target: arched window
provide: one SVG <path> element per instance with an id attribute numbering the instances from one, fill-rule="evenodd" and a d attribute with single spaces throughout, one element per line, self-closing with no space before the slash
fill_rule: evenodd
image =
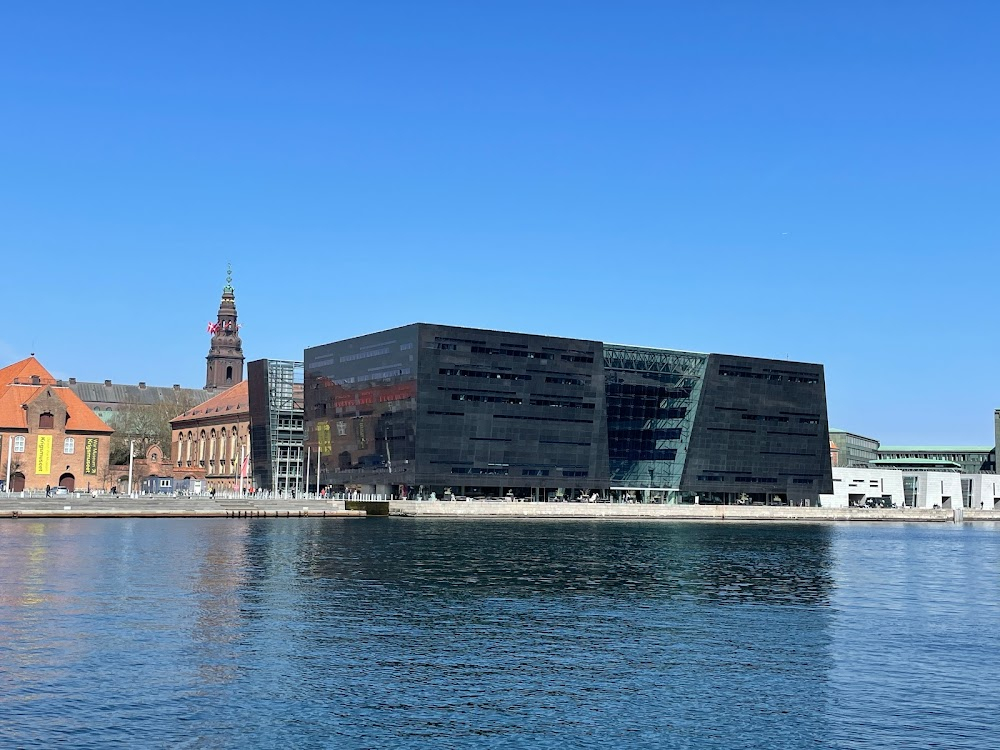
<path id="1" fill-rule="evenodd" d="M 71 455 L 75 453 L 75 439 L 71 437 L 67 437 L 64 441 L 64 447 L 63 452 L 67 455 Z"/>
<path id="2" fill-rule="evenodd" d="M 46 412 L 39 415 L 39 429 L 53 429 L 54 425 L 54 417 L 52 413 Z"/>
<path id="3" fill-rule="evenodd" d="M 227 366 L 226 371 L 226 380 L 227 382 L 231 382 L 233 378 L 233 370 L 232 366 Z"/>
<path id="4" fill-rule="evenodd" d="M 13 451 L 16 453 L 23 453 L 25 450 L 25 436 L 15 436 L 13 443 Z"/>

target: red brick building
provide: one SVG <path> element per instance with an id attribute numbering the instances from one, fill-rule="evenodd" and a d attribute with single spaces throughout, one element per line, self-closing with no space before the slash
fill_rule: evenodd
<path id="1" fill-rule="evenodd" d="M 205 479 L 209 487 L 218 490 L 237 491 L 241 458 L 250 455 L 250 415 L 248 401 L 248 383 L 243 381 L 171 420 L 173 476 L 178 479 Z M 249 469 L 245 476 L 253 476 Z"/>
<path id="2" fill-rule="evenodd" d="M 14 491 L 43 489 L 62 485 L 71 491 L 102 487 L 106 480 L 112 428 L 104 422 L 69 388 L 57 384 L 57 380 L 32 356 L 0 370 L 0 433 L 4 437 L 0 446 L 0 480 L 7 482 L 7 471 L 10 466 L 9 490 Z"/>
<path id="3" fill-rule="evenodd" d="M 206 401 L 188 410 L 171 420 L 171 462 L 174 479 L 204 479 L 211 489 L 233 491 L 238 490 L 242 459 L 250 455 L 250 414 L 248 400 L 248 384 L 243 377 L 244 358 L 230 269 L 215 323 L 208 325 L 212 338 L 206 361 L 206 391 L 221 391 Z M 245 477 L 252 477 L 248 457 Z"/>

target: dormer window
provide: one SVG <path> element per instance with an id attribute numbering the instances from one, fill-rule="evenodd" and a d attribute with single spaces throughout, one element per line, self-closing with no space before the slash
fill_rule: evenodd
<path id="1" fill-rule="evenodd" d="M 52 413 L 46 412 L 39 415 L 39 429 L 54 429 L 54 417 Z"/>

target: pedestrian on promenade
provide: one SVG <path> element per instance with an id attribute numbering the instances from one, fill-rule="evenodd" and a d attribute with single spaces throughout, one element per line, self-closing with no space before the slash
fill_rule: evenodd
<path id="1" fill-rule="evenodd" d="M 50 485 L 47 484 L 45 487 L 45 496 L 50 498 L 51 494 L 51 489 Z"/>

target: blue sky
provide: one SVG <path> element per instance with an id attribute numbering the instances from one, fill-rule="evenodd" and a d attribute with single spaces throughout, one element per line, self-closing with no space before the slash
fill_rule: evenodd
<path id="1" fill-rule="evenodd" d="M 7 323 L 0 328 L 0 358 L 6 363 L 34 351 L 52 372 L 81 379 L 202 386 L 208 334 L 231 259 L 247 358 L 296 358 L 308 346 L 415 321 L 489 327 L 666 347 L 822 362 L 826 366 L 830 423 L 891 443 L 993 444 L 992 409 L 999 407 L 996 290 L 1000 156 L 1000 48 L 995 41 L 1000 9 L 995 3 L 536 2 L 22 3 L 0 9 L 0 239 Z"/>

